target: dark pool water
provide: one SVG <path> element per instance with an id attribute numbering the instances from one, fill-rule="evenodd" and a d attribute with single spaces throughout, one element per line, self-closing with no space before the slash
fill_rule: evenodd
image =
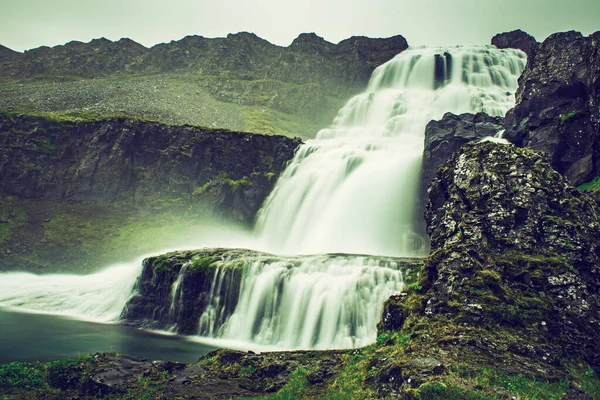
<path id="1" fill-rule="evenodd" d="M 201 356 L 216 348 L 185 340 L 181 337 L 162 335 L 117 325 L 101 324 L 75 320 L 58 316 L 21 313 L 0 309 L 0 364 L 15 361 L 46 361 L 98 352 L 118 352 L 158 360 L 169 360 L 189 363 L 194 362 Z"/>

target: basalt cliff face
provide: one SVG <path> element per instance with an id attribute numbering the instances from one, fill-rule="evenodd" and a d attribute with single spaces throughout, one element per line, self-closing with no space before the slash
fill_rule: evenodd
<path id="1" fill-rule="evenodd" d="M 379 40 L 355 36 L 333 45 L 315 34 L 302 34 L 287 47 L 276 46 L 251 33 L 243 32 L 213 39 L 193 36 L 147 48 L 129 39 L 113 42 L 104 38 L 85 43 L 75 41 L 51 48 L 43 47 L 19 53 L 0 47 L 0 76 L 4 77 L 0 85 L 0 109 L 22 112 L 90 113 L 105 116 L 124 115 L 174 124 L 189 124 L 263 133 L 310 137 L 331 122 L 337 111 L 350 96 L 364 89 L 373 70 L 409 46 L 401 35 Z"/>
<path id="2" fill-rule="evenodd" d="M 0 245 L 0 268 L 31 268 L 79 265 L 82 257 L 94 265 L 103 265 L 96 257 L 113 253 L 106 245 L 119 247 L 118 241 L 127 242 L 131 233 L 131 242 L 170 246 L 167 232 L 160 233 L 160 226 L 180 226 L 181 233 L 199 218 L 198 224 L 207 224 L 211 217 L 224 218 L 250 227 L 259 208 L 273 186 L 277 177 L 300 143 L 298 139 L 183 126 L 173 126 L 120 118 L 80 122 L 28 116 L 4 115 L 0 117 L 0 222 L 3 229 Z M 140 226 L 141 221 L 155 221 L 156 226 Z M 147 238 L 141 241 L 137 238 L 139 234 Z M 138 251 L 151 251 L 150 247 Z"/>
<path id="3" fill-rule="evenodd" d="M 291 158 L 300 141 L 278 136 L 269 136 L 218 130 L 210 130 L 185 126 L 170 126 L 124 119 L 112 119 L 93 122 L 60 122 L 47 119 L 23 116 L 7 116 L 0 119 L 0 184 L 4 193 L 22 198 L 101 203 L 123 201 L 133 204 L 143 204 L 157 197 L 176 198 L 206 195 L 216 187 L 224 190 L 229 185 L 231 190 L 223 192 L 218 207 L 230 210 L 238 219 L 251 223 L 259 207 L 285 162 Z M 235 211 L 231 210 L 233 203 L 239 206 Z"/>
<path id="4" fill-rule="evenodd" d="M 565 175 L 575 186 L 600 174 L 600 156 L 598 152 L 600 145 L 600 57 L 599 53 L 600 31 L 584 38 L 579 32 L 570 32 L 553 34 L 538 46 L 533 56 L 529 58 L 527 66 L 519 80 L 519 87 L 516 94 L 517 106 L 506 114 L 506 138 L 519 145 L 548 152 L 551 156 L 551 161 L 554 168 Z"/>

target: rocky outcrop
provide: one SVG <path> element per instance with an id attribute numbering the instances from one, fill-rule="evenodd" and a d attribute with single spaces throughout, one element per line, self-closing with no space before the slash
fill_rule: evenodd
<path id="1" fill-rule="evenodd" d="M 21 55 L 21 53 L 16 52 L 4 46 L 0 45 L 0 63 L 7 61 L 14 60 L 18 59 Z"/>
<path id="2" fill-rule="evenodd" d="M 441 120 L 437 121 L 433 120 L 428 123 L 425 130 L 422 173 L 421 178 L 421 197 L 423 206 L 427 203 L 427 190 L 438 169 L 444 165 L 447 161 L 462 145 L 475 140 L 479 140 L 485 137 L 493 137 L 503 129 L 503 118 L 499 117 L 492 117 L 483 113 L 473 114 L 464 113 L 466 114 L 457 115 L 450 113 L 446 113 Z"/>
<path id="3" fill-rule="evenodd" d="M 529 59 L 533 58 L 539 44 L 534 37 L 519 29 L 511 31 L 497 34 L 491 39 L 491 44 L 500 49 L 508 48 L 519 49 L 525 52 Z"/>
<path id="4" fill-rule="evenodd" d="M 0 186 L 3 193 L 27 199 L 48 199 L 98 204 L 121 202 L 133 205 L 148 205 L 159 200 L 172 199 L 231 216 L 250 225 L 264 198 L 268 195 L 277 176 L 300 142 L 289 138 L 180 126 L 171 126 L 125 119 L 110 119 L 91 122 L 71 122 L 24 116 L 2 116 L 0 120 Z"/>
<path id="5" fill-rule="evenodd" d="M 199 334 L 199 319 L 214 296 L 220 297 L 224 306 L 221 324 L 231 314 L 237 305 L 244 260 L 267 255 L 246 250 L 228 249 L 207 249 L 209 250 L 176 252 L 148 258 L 143 261 L 143 270 L 136 284 L 136 295 L 129 300 L 121 316 L 124 323 L 144 328 L 170 330 L 184 334 Z M 225 274 L 224 283 L 214 290 L 221 290 L 215 293 L 211 290 L 217 273 Z M 228 265 L 222 271 L 218 270 L 224 263 Z"/>
<path id="6" fill-rule="evenodd" d="M 541 44 L 533 57 L 528 60 L 527 66 L 519 80 L 519 87 L 516 93 L 516 106 L 507 113 L 505 122 L 506 132 L 505 137 L 518 145 L 548 152 L 551 156 L 552 167 L 565 175 L 575 186 L 600 174 L 600 127 L 600 57 L 599 53 L 600 31 L 584 38 L 579 32 L 570 32 L 553 34 Z"/>
<path id="7" fill-rule="evenodd" d="M 595 349 L 600 347 L 600 223 L 596 206 L 574 188 L 552 168 L 542 153 L 509 145 L 479 143 L 464 145 L 437 174 L 430 188 L 426 217 L 432 250 L 419 282 L 421 289 L 391 297 L 385 307 L 380 331 L 400 329 L 401 333 L 411 332 L 413 338 L 444 350 L 435 357 L 445 362 L 503 365 L 508 373 L 530 375 L 553 379 L 564 376 L 562 360 L 582 360 L 594 368 L 600 367 L 600 357 Z"/>
<path id="8" fill-rule="evenodd" d="M 281 256 L 243 249 L 232 249 L 216 248 L 190 251 L 181 251 L 148 258 L 143 261 L 143 270 L 136 284 L 136 295 L 129 300 L 122 314 L 122 319 L 126 324 L 144 328 L 169 330 L 177 333 L 206 336 L 217 336 L 238 305 L 243 278 L 250 277 L 245 281 L 248 288 L 258 284 L 256 280 L 267 279 L 272 285 L 272 299 L 262 301 L 275 304 L 282 301 L 287 282 L 303 278 L 303 273 L 324 273 L 324 269 L 315 272 L 320 264 L 333 265 L 340 263 L 347 268 L 358 268 L 366 262 L 352 263 L 353 259 L 366 257 L 367 264 L 387 266 L 389 262 L 402 269 L 404 282 L 413 282 L 416 270 L 422 266 L 422 259 L 416 259 L 370 256 L 358 256 L 339 254 L 308 256 Z M 281 280 L 274 279 L 272 273 L 283 266 L 288 271 Z M 312 312 L 305 309 L 298 302 L 294 312 L 301 313 Z M 266 318 L 270 311 L 263 310 L 258 319 Z M 307 265 L 313 266 L 310 272 L 301 267 Z M 285 318 L 277 313 L 273 318 Z M 293 270 L 301 271 L 295 276 Z M 264 271 L 271 271 L 263 275 L 259 275 Z M 254 318 L 248 314 L 245 318 Z M 275 310 L 279 305 L 272 305 Z M 278 268 L 269 269 L 271 265 Z"/>

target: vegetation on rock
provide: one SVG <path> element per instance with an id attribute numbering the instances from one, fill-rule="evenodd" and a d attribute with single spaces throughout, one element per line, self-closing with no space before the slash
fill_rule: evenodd
<path id="1" fill-rule="evenodd" d="M 300 141 L 280 136 L 268 136 L 186 126 L 171 126 L 150 122 L 120 118 L 106 119 L 81 114 L 24 116 L 3 112 L 0 116 L 0 183 L 2 187 L 0 207 L 0 269 L 20 268 L 49 271 L 59 267 L 64 270 L 81 266 L 83 256 L 89 268 L 126 259 L 181 242 L 188 242 L 190 237 L 217 218 L 225 218 L 242 225 L 251 226 L 255 215 L 287 160 L 291 159 Z"/>

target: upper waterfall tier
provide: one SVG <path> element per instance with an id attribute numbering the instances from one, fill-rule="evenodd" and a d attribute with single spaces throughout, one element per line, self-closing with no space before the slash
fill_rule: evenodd
<path id="1" fill-rule="evenodd" d="M 420 216 L 415 215 L 418 208 L 418 184 L 425 126 L 431 120 L 441 118 L 444 113 L 484 112 L 491 115 L 502 115 L 513 106 L 517 80 L 526 63 L 526 54 L 519 50 L 507 49 L 500 50 L 490 46 L 412 47 L 375 70 L 365 93 L 353 97 L 339 112 L 331 127 L 318 132 L 316 139 L 309 141 L 297 151 L 295 157 L 283 174 L 258 215 L 257 226 L 264 248 L 272 252 L 299 254 L 337 252 L 409 256 L 423 256 L 427 251 L 427 238 L 418 228 Z"/>

